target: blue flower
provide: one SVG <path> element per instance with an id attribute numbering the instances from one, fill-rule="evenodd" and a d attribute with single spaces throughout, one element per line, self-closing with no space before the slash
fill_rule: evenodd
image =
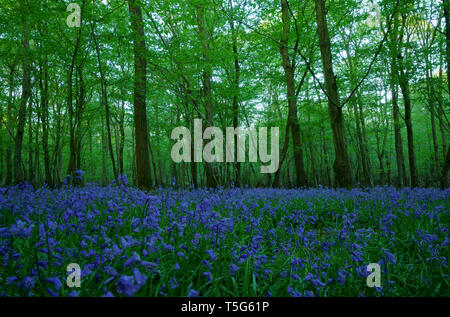
<path id="1" fill-rule="evenodd" d="M 117 282 L 118 292 L 125 295 L 129 297 L 133 296 L 139 289 L 139 287 L 138 286 L 134 284 L 134 278 L 135 277 L 131 276 L 121 275 L 123 276 L 120 276 Z"/>
<path id="2" fill-rule="evenodd" d="M 133 255 L 123 264 L 125 267 L 129 267 L 131 266 L 138 261 L 140 261 L 140 257 L 135 253 L 133 253 Z"/>
<path id="3" fill-rule="evenodd" d="M 212 277 L 211 272 L 204 272 L 202 275 L 206 277 L 209 282 L 213 281 L 212 280 Z"/>
<path id="4" fill-rule="evenodd" d="M 175 289 L 178 288 L 179 285 L 175 277 L 173 277 L 170 281 L 170 287 L 171 289 Z"/>
<path id="5" fill-rule="evenodd" d="M 75 291 L 75 290 L 71 292 L 68 294 L 68 297 L 79 297 L 79 291 Z"/>
<path id="6" fill-rule="evenodd" d="M 133 271 L 134 277 L 138 287 L 140 287 L 144 285 L 147 279 L 147 277 L 143 274 L 136 268 L 134 268 Z"/>
<path id="7" fill-rule="evenodd" d="M 199 292 L 193 289 L 190 289 L 188 293 L 187 297 L 198 297 L 199 293 Z"/>

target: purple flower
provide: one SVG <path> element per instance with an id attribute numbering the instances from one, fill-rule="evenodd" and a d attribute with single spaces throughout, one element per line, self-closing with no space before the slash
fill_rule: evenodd
<path id="1" fill-rule="evenodd" d="M 44 279 L 46 281 L 53 284 L 53 285 L 56 290 L 60 290 L 62 288 L 62 284 L 59 278 L 60 277 L 56 277 L 52 278 L 48 278 Z"/>
<path id="2" fill-rule="evenodd" d="M 170 287 L 171 289 L 175 289 L 178 288 L 179 285 L 175 277 L 173 277 L 170 281 Z"/>
<path id="3" fill-rule="evenodd" d="M 287 288 L 287 292 L 290 296 L 295 297 L 302 297 L 302 294 L 297 290 L 289 286 Z"/>
<path id="4" fill-rule="evenodd" d="M 234 275 L 240 268 L 236 265 L 233 263 L 232 265 L 231 263 L 230 271 L 229 269 L 230 275 Z"/>
<path id="5" fill-rule="evenodd" d="M 134 278 L 135 277 L 131 276 L 121 275 L 123 276 L 120 276 L 117 282 L 118 292 L 125 295 L 126 296 L 130 297 L 134 295 L 139 289 L 139 287 L 138 286 L 134 284 Z"/>
<path id="6" fill-rule="evenodd" d="M 390 262 L 394 264 L 396 263 L 396 259 L 395 255 L 391 253 L 387 250 L 383 248 L 385 258 Z"/>
<path id="7" fill-rule="evenodd" d="M 133 253 L 133 255 L 123 264 L 125 267 L 129 267 L 131 266 L 138 261 L 140 261 L 140 257 L 135 253 Z"/>
<path id="8" fill-rule="evenodd" d="M 208 254 L 212 261 L 217 261 L 217 255 L 215 251 L 211 249 L 204 251 Z"/>
<path id="9" fill-rule="evenodd" d="M 209 272 L 204 272 L 202 275 L 206 277 L 209 282 L 213 281 L 212 280 L 212 277 L 211 272 L 207 271 Z"/>
<path id="10" fill-rule="evenodd" d="M 309 271 L 304 279 L 304 281 L 308 281 L 313 279 L 314 277 Z"/>
<path id="11" fill-rule="evenodd" d="M 68 297 L 79 297 L 79 291 L 75 291 L 75 290 L 71 292 L 68 294 Z"/>
<path id="12" fill-rule="evenodd" d="M 193 289 L 190 289 L 188 293 L 187 297 L 198 297 L 199 293 L 199 292 Z"/>
<path id="13" fill-rule="evenodd" d="M 47 288 L 47 291 L 49 295 L 49 296 L 53 297 L 57 297 L 60 295 L 54 291 L 53 290 L 49 288 L 48 290 Z"/>
<path id="14" fill-rule="evenodd" d="M 147 277 L 143 274 L 136 268 L 134 268 L 133 271 L 134 277 L 136 282 L 138 286 L 139 287 L 140 287 L 146 283 Z"/>
<path id="15" fill-rule="evenodd" d="M 143 261 L 141 261 L 140 264 L 146 268 L 149 271 L 153 273 L 157 273 L 158 264 L 153 262 Z"/>
<path id="16" fill-rule="evenodd" d="M 8 285 L 11 285 L 17 282 L 18 281 L 18 277 L 14 276 L 10 277 L 7 277 L 6 280 Z"/>
<path id="17" fill-rule="evenodd" d="M 118 276 L 118 272 L 111 266 L 108 265 L 104 267 L 104 271 L 108 274 L 112 276 Z"/>

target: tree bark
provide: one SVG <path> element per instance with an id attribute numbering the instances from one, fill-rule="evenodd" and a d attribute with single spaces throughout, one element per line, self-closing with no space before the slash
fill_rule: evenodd
<path id="1" fill-rule="evenodd" d="M 406 68 L 403 61 L 404 56 L 402 55 L 401 50 L 398 50 L 397 55 L 398 64 L 399 68 L 399 84 L 402 92 L 405 110 L 405 122 L 407 131 L 408 151 L 408 157 L 410 170 L 411 186 L 413 188 L 418 186 L 418 177 L 417 172 L 413 130 L 412 117 L 412 108 L 409 85 L 409 72 Z M 400 37 L 400 43 L 402 43 L 404 29 L 406 22 L 406 17 L 407 16 L 403 15 L 402 20 L 402 29 Z"/>
<path id="2" fill-rule="evenodd" d="M 308 186 L 308 182 L 304 166 L 303 151 L 300 136 L 300 129 L 297 111 L 297 98 L 294 75 L 295 69 L 295 59 L 290 60 L 288 48 L 288 43 L 290 27 L 290 15 L 287 0 L 281 0 L 282 16 L 283 29 L 281 37 L 280 50 L 287 88 L 288 108 L 289 106 L 288 119 L 289 124 L 287 125 L 290 129 L 290 132 L 292 136 L 295 168 L 296 172 L 296 186 L 299 187 Z"/>
<path id="3" fill-rule="evenodd" d="M 361 100 L 357 100 L 355 96 L 352 98 L 353 110 L 355 117 L 356 131 L 359 149 L 360 155 L 361 164 L 363 172 L 363 179 L 362 183 L 366 186 L 372 186 L 372 181 L 370 171 L 369 161 L 368 156 L 368 152 L 366 148 L 367 144 L 363 138 L 362 125 L 364 125 L 364 119 L 362 111 L 358 111 L 357 102 L 362 109 Z M 349 69 L 350 81 L 352 86 L 356 86 L 356 80 L 354 72 L 355 72 L 353 60 L 350 54 L 350 49 L 348 41 L 346 45 L 348 64 L 349 62 Z"/>
<path id="4" fill-rule="evenodd" d="M 146 104 L 146 50 L 143 20 L 141 8 L 138 0 L 129 0 L 129 9 L 133 36 L 134 52 L 135 75 L 134 82 L 134 116 L 136 145 L 136 166 L 138 187 L 144 190 L 148 190 L 152 188 L 152 184 L 148 146 L 148 142 Z"/>
<path id="5" fill-rule="evenodd" d="M 22 147 L 26 115 L 26 109 L 29 98 L 31 94 L 31 78 L 29 62 L 29 31 L 26 19 L 26 9 L 28 6 L 21 0 L 20 2 L 22 19 L 23 33 L 23 46 L 22 65 L 23 69 L 22 88 L 22 93 L 18 117 L 18 123 L 15 138 L 14 170 L 14 179 L 15 183 L 20 183 L 24 181 L 24 176 L 22 160 Z"/>
<path id="6" fill-rule="evenodd" d="M 394 22 L 394 26 L 393 28 L 392 35 L 389 47 L 390 57 L 390 88 L 392 95 L 393 120 L 394 122 L 394 131 L 395 147 L 396 155 L 397 171 L 398 175 L 397 184 L 400 187 L 407 185 L 406 170 L 404 160 L 403 145 L 401 132 L 400 115 L 399 107 L 398 102 L 398 69 L 396 57 L 397 57 L 397 43 L 398 25 L 397 18 Z"/>
<path id="7" fill-rule="evenodd" d="M 92 26 L 92 33 L 94 41 L 98 64 L 100 76 L 101 90 L 101 98 L 105 111 L 105 117 L 107 132 L 107 136 L 108 148 L 113 170 L 114 177 L 116 180 L 118 176 L 112 143 L 111 129 L 110 118 L 111 118 L 107 92 L 107 81 L 103 69 L 101 61 L 100 51 L 94 26 Z"/>
<path id="8" fill-rule="evenodd" d="M 347 145 L 342 108 L 340 105 L 339 100 L 337 84 L 333 69 L 330 39 L 327 25 L 325 7 L 325 0 L 315 0 L 316 13 L 318 29 L 319 43 L 320 47 L 328 101 L 328 107 L 333 137 L 335 152 L 335 161 L 333 165 L 335 176 L 335 182 L 338 187 L 350 187 L 352 184 L 352 179 L 349 158 L 347 149 Z"/>
<path id="9" fill-rule="evenodd" d="M 40 103 L 41 105 L 40 114 L 42 125 L 42 144 L 43 150 L 44 160 L 45 182 L 48 186 L 53 187 L 53 183 L 51 174 L 50 161 L 49 151 L 48 146 L 49 130 L 49 126 L 48 121 L 49 115 L 48 102 L 49 104 L 48 85 L 48 61 L 47 54 L 45 54 L 43 64 L 42 62 L 40 66 L 39 77 L 39 84 L 41 99 Z"/>
<path id="10" fill-rule="evenodd" d="M 448 76 L 450 69 L 450 20 L 449 16 L 450 6 L 450 0 L 443 0 L 444 8 L 444 14 L 446 29 L 446 49 L 447 71 Z M 446 157 L 442 171 L 440 181 L 442 189 L 448 187 L 448 173 L 450 166 L 450 145 L 447 151 Z M 450 80 L 447 77 L 448 90 L 450 96 Z"/>
<path id="11" fill-rule="evenodd" d="M 76 117 L 76 113 L 74 119 L 73 98 L 73 74 L 75 69 L 78 53 L 81 43 L 81 39 L 83 23 L 83 13 L 85 2 L 85 0 L 83 0 L 81 7 L 80 27 L 79 28 L 74 50 L 69 68 L 68 79 L 68 91 L 67 100 L 69 116 L 69 160 L 67 171 L 67 175 L 73 175 L 73 172 L 76 171 L 77 160 L 76 153 L 77 149 L 76 130 L 77 126 Z M 77 80 L 77 75 L 75 75 L 75 80 Z"/>
<path id="12" fill-rule="evenodd" d="M 240 74 L 240 69 L 239 56 L 237 42 L 237 36 L 233 19 L 230 19 L 229 22 L 231 31 L 232 41 L 232 45 L 234 61 L 234 80 L 233 84 L 234 88 L 233 95 L 232 107 L 233 119 L 233 128 L 236 129 L 239 125 L 239 96 Z M 239 187 L 241 183 L 240 179 L 241 171 L 241 163 L 237 161 L 233 163 L 235 172 L 234 179 L 234 183 L 236 187 Z M 235 153 L 238 153 L 238 137 L 239 136 L 235 135 Z"/>
<path id="13" fill-rule="evenodd" d="M 212 72 L 211 62 L 209 54 L 210 54 L 210 45 L 209 41 L 210 35 L 209 36 L 210 30 L 206 29 L 204 13 L 204 8 L 198 5 L 196 6 L 197 20 L 201 40 L 202 50 L 202 54 L 204 66 L 203 75 L 203 88 L 205 100 L 206 118 L 206 128 L 213 126 L 213 120 L 214 108 L 212 98 L 212 86 L 211 82 Z M 206 178 L 206 187 L 211 188 L 215 187 L 218 185 L 215 177 L 212 163 L 205 162 Z"/>
<path id="14" fill-rule="evenodd" d="M 7 109 L 6 117 L 7 119 L 7 123 L 6 127 L 8 131 L 8 143 L 10 144 L 14 143 L 14 136 L 12 135 L 14 120 L 12 111 L 13 97 L 14 83 L 15 65 L 10 66 L 9 83 L 9 91 Z M 12 184 L 13 176 L 13 166 L 11 146 L 6 146 L 6 166 L 5 185 L 9 185 Z"/>
<path id="15" fill-rule="evenodd" d="M 28 115 L 28 171 L 26 179 L 29 184 L 33 184 L 34 182 L 33 158 L 33 137 L 32 116 L 33 112 L 32 101 L 32 97 L 29 98 Z"/>

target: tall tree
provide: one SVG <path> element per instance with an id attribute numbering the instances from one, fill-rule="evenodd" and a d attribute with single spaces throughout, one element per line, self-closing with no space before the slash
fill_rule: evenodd
<path id="1" fill-rule="evenodd" d="M 29 3 L 25 0 L 21 0 L 20 5 L 22 28 L 22 45 L 23 43 L 22 62 L 23 75 L 22 80 L 22 93 L 18 116 L 18 121 L 15 138 L 14 170 L 14 180 L 16 183 L 20 183 L 24 181 L 24 175 L 22 159 L 22 147 L 26 116 L 26 109 L 29 98 L 31 94 L 31 82 L 30 59 L 29 30 L 26 12 L 29 7 Z"/>
<path id="2" fill-rule="evenodd" d="M 296 187 L 308 186 L 308 182 L 304 166 L 303 156 L 303 152 L 300 135 L 300 128 L 297 111 L 297 95 L 295 84 L 295 66 L 296 62 L 295 58 L 297 51 L 298 43 L 299 39 L 297 38 L 293 55 L 292 60 L 289 56 L 288 43 L 289 39 L 290 25 L 291 25 L 290 18 L 292 12 L 289 8 L 288 0 L 281 0 L 282 22 L 282 32 L 280 46 L 280 50 L 287 88 L 288 107 L 289 107 L 286 135 L 290 132 L 292 136 L 294 157 L 296 176 Z M 303 83 L 305 77 L 303 77 L 300 87 Z M 299 36 L 297 31 L 297 37 Z"/>
<path id="3" fill-rule="evenodd" d="M 201 41 L 203 62 L 203 89 L 205 101 L 206 119 L 206 127 L 213 127 L 213 122 L 214 106 L 212 98 L 212 85 L 211 81 L 212 75 L 212 68 L 210 56 L 210 39 L 212 35 L 212 28 L 208 28 L 205 19 L 205 8 L 201 5 L 196 5 L 196 14 L 198 27 Z M 218 185 L 213 166 L 211 162 L 205 162 L 206 176 L 206 185 L 208 188 L 215 187 Z"/>
<path id="4" fill-rule="evenodd" d="M 152 185 L 151 173 L 149 155 L 149 147 L 146 106 L 146 80 L 147 72 L 145 34 L 140 0 L 128 0 L 132 30 L 135 72 L 134 77 L 134 114 L 136 165 L 137 181 L 139 188 L 146 190 L 151 189 Z"/>
<path id="5" fill-rule="evenodd" d="M 394 137 L 397 168 L 398 176 L 397 185 L 401 187 L 407 184 L 405 164 L 404 160 L 403 145 L 401 131 L 400 112 L 398 102 L 398 66 L 397 62 L 398 38 L 398 18 L 395 17 L 393 29 L 388 45 L 390 66 L 390 88 L 392 96 L 392 101 L 394 128 Z"/>
<path id="6" fill-rule="evenodd" d="M 449 15 L 450 9 L 450 0 L 443 0 L 444 10 L 444 14 L 446 30 L 446 50 L 447 70 L 447 80 L 449 96 L 450 96 L 450 79 L 448 78 L 448 74 L 450 74 L 450 19 Z M 441 176 L 440 183 L 441 181 L 441 187 L 444 188 L 448 187 L 448 172 L 450 168 L 450 145 L 447 151 L 446 157 L 442 171 Z"/>
<path id="7" fill-rule="evenodd" d="M 108 148 L 112 165 L 114 176 L 116 178 L 118 177 L 112 143 L 111 128 L 111 122 L 110 124 L 111 119 L 110 108 L 108 101 L 107 82 L 103 67 L 102 65 L 100 49 L 96 33 L 95 32 L 95 24 L 92 24 L 91 29 L 92 27 L 92 34 L 94 41 L 95 48 L 97 57 L 99 71 L 100 75 L 101 93 L 101 103 L 103 104 L 105 111 L 105 117 L 107 134 Z"/>
<path id="8" fill-rule="evenodd" d="M 399 84 L 402 92 L 405 110 L 405 122 L 407 131 L 408 151 L 408 156 L 410 173 L 411 183 L 411 187 L 418 187 L 418 176 L 417 171 L 415 150 L 414 143 L 413 127 L 412 118 L 412 108 L 410 92 L 409 75 L 410 77 L 409 70 L 405 64 L 405 56 L 402 52 L 402 47 L 400 47 L 397 53 L 398 68 L 399 74 Z M 403 43 L 405 29 L 407 21 L 407 16 L 403 13 L 401 18 L 402 22 L 399 41 L 400 45 Z M 406 44 L 407 46 L 410 38 L 408 33 L 406 40 Z"/>
<path id="9" fill-rule="evenodd" d="M 240 75 L 241 69 L 239 60 L 239 56 L 237 38 L 237 32 L 235 28 L 235 24 L 233 16 L 229 18 L 229 23 L 231 32 L 234 67 L 233 93 L 232 107 L 233 119 L 233 127 L 234 129 L 238 128 L 239 124 L 239 105 L 240 87 L 239 89 L 240 81 Z M 234 165 L 235 174 L 234 181 L 235 186 L 241 186 L 241 162 L 235 162 Z M 235 135 L 235 153 L 238 153 L 238 135 Z M 231 12 L 233 12 L 233 4 L 230 0 Z"/>
<path id="10" fill-rule="evenodd" d="M 340 187 L 350 187 L 352 184 L 352 178 L 348 153 L 347 148 L 347 144 L 342 107 L 340 106 L 336 76 L 334 75 L 330 39 L 327 23 L 325 7 L 325 0 L 315 0 L 316 14 L 318 29 L 318 33 L 323 69 L 325 79 L 326 89 L 328 97 L 328 109 L 332 128 L 335 153 L 335 161 L 333 165 L 336 185 Z"/>

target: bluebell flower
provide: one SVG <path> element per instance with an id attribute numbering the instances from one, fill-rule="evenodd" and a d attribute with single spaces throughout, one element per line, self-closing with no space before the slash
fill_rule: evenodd
<path id="1" fill-rule="evenodd" d="M 198 297 L 199 293 L 199 292 L 193 289 L 190 289 L 188 293 L 187 297 Z"/>

